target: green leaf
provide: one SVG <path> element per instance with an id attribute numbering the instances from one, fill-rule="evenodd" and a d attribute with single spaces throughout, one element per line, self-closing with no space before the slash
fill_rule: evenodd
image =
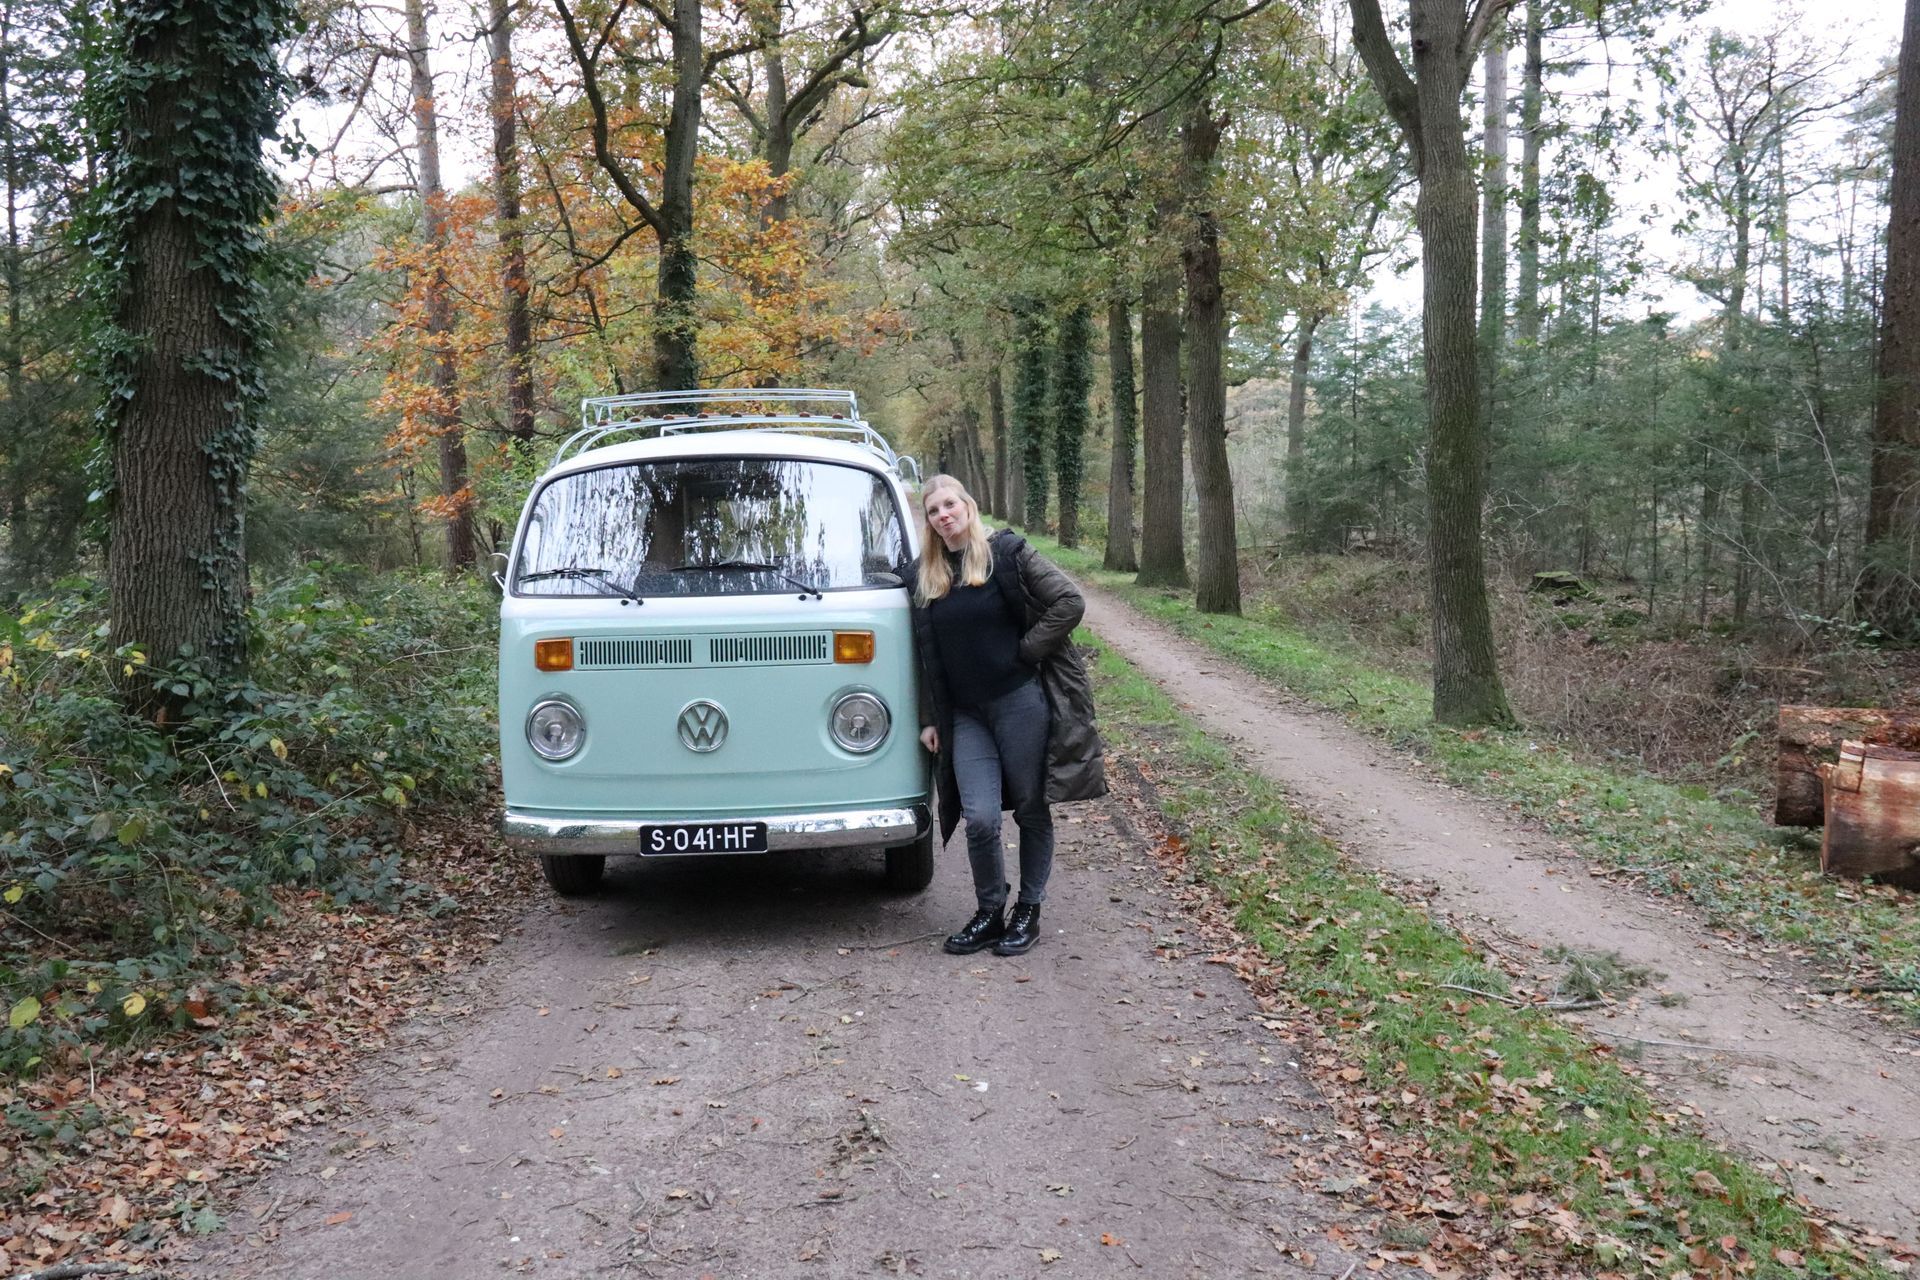
<path id="1" fill-rule="evenodd" d="M 147 826 L 146 821 L 142 818 L 136 817 L 129 820 L 119 828 L 116 834 L 120 844 L 130 847 L 138 842 L 146 834 Z"/>
<path id="2" fill-rule="evenodd" d="M 11 1030 L 20 1030 L 36 1020 L 41 1012 L 41 1004 L 37 997 L 29 995 L 16 1002 L 10 1010 L 8 1021 Z"/>

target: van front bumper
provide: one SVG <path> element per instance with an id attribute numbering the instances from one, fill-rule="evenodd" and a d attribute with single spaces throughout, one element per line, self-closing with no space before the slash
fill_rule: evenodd
<path id="1" fill-rule="evenodd" d="M 911 842 L 931 829 L 930 806 L 916 804 L 901 807 L 771 815 L 727 815 L 726 821 L 766 822 L 769 852 L 861 846 L 895 846 Z M 640 854 L 643 829 L 677 821 L 701 821 L 696 818 L 615 819 L 542 816 L 507 808 L 500 827 L 509 846 L 524 852 L 550 854 Z"/>

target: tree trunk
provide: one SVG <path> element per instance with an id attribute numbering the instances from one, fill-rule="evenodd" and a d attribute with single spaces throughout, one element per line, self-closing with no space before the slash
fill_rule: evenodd
<path id="1" fill-rule="evenodd" d="M 1136 580 L 1140 585 L 1184 587 L 1189 583 L 1184 551 L 1184 394 L 1181 377 L 1180 274 L 1171 265 L 1150 272 L 1144 287 L 1141 314 L 1141 349 L 1143 450 L 1142 507 L 1139 571 Z"/>
<path id="2" fill-rule="evenodd" d="M 980 414 L 977 404 L 969 398 L 962 403 L 962 426 L 970 468 L 978 483 L 973 490 L 978 504 L 985 510 L 991 511 L 994 497 L 989 466 L 980 438 Z"/>
<path id="3" fill-rule="evenodd" d="M 1544 62 L 1542 0 L 1527 0 L 1521 118 L 1522 146 L 1519 230 L 1516 243 L 1518 279 L 1515 313 L 1515 338 L 1530 348 L 1538 345 L 1541 323 L 1539 280 L 1541 145 Z"/>
<path id="4" fill-rule="evenodd" d="M 655 384 L 657 389 L 690 389 L 698 387 L 696 291 L 697 261 L 692 242 L 694 227 L 693 189 L 701 118 L 702 92 L 705 76 L 701 0 L 673 0 L 672 48 L 674 71 L 671 109 L 666 131 L 659 232 L 660 249 L 657 273 L 657 325 L 654 342 Z"/>
<path id="5" fill-rule="evenodd" d="M 1004 521 L 1010 518 L 1010 513 L 1019 509 L 1009 486 L 1009 427 L 1003 388 L 1003 370 L 997 361 L 993 366 L 988 384 L 990 417 L 993 434 L 993 460 L 992 513 Z"/>
<path id="6" fill-rule="evenodd" d="M 1112 571 L 1137 572 L 1138 566 L 1134 545 L 1133 497 L 1138 429 L 1132 326 L 1129 299 L 1117 290 L 1109 299 L 1107 315 L 1110 391 L 1113 408 L 1107 535 L 1103 567 Z"/>
<path id="7" fill-rule="evenodd" d="M 764 95 L 766 127 L 764 154 L 770 176 L 776 180 L 785 176 L 790 169 L 793 144 L 784 53 L 776 31 L 766 50 L 765 63 L 766 82 Z M 787 219 L 789 212 L 789 198 L 783 186 L 771 198 L 763 211 L 762 226 L 768 228 Z"/>
<path id="8" fill-rule="evenodd" d="M 246 665 L 248 584 L 244 539 L 245 483 L 254 447 L 264 324 L 256 280 L 276 191 L 261 146 L 275 126 L 281 87 L 274 50 L 290 15 L 272 0 L 260 2 L 224 40 L 192 38 L 208 17 L 195 7 L 157 1 L 122 16 L 116 67 L 97 81 L 119 140 L 106 165 L 103 268 L 114 272 L 107 399 L 113 482 L 108 568 L 113 646 L 139 644 L 153 663 L 170 664 L 186 648 L 215 680 L 240 675 Z M 151 666 L 127 675 L 121 692 L 131 708 L 164 720 L 175 717 L 183 700 L 150 678 Z"/>
<path id="9" fill-rule="evenodd" d="M 1304 429 L 1314 336 L 1325 315 L 1319 312 L 1308 312 L 1300 316 L 1291 362 L 1287 431 L 1287 453 L 1285 479 L 1285 499 L 1286 527 L 1289 535 L 1298 538 L 1306 509 L 1305 495 L 1301 491 L 1305 483 Z"/>
<path id="10" fill-rule="evenodd" d="M 1507 54 L 1503 22 L 1498 19 L 1485 55 L 1483 131 L 1484 177 L 1482 196 L 1479 342 L 1481 357 L 1481 388 L 1484 429 L 1490 442 L 1494 439 L 1499 376 L 1505 341 L 1508 176 L 1507 87 Z"/>
<path id="11" fill-rule="evenodd" d="M 1822 825 L 1824 818 L 1822 789 L 1818 771 L 1821 765 L 1836 762 L 1842 742 L 1850 740 L 1911 750 L 1920 749 L 1920 714 L 1867 708 L 1838 708 L 1784 704 L 1778 711 L 1775 825 L 1814 828 Z"/>
<path id="12" fill-rule="evenodd" d="M 489 0 L 493 151 L 497 232 L 502 258 L 503 327 L 509 434 L 524 446 L 534 440 L 535 424 L 529 284 L 524 232 L 521 223 L 521 184 L 517 134 L 516 75 L 512 57 L 513 22 L 511 0 Z"/>
<path id="13" fill-rule="evenodd" d="M 1716 450 L 1711 438 L 1701 447 L 1700 498 L 1698 529 L 1698 597 L 1697 625 L 1704 628 L 1709 621 L 1712 580 L 1716 563 L 1715 551 L 1722 493 L 1715 460 Z"/>
<path id="14" fill-rule="evenodd" d="M 441 503 L 445 507 L 448 565 L 454 571 L 466 570 L 477 561 L 471 518 L 472 503 L 458 383 L 457 359 L 452 345 L 453 313 L 446 264 L 448 254 L 447 205 L 441 181 L 435 90 L 429 55 L 429 37 L 423 0 L 406 0 L 413 102 L 417 134 L 418 184 L 428 255 L 424 338 L 428 348 L 433 401 L 429 416 L 437 443 L 441 478 Z"/>
<path id="15" fill-rule="evenodd" d="M 1016 323 L 1015 381 L 1012 422 L 1023 500 L 1015 515 L 1025 529 L 1037 532 L 1045 531 L 1049 484 L 1047 461 L 1049 364 L 1043 313 L 1037 303 L 1029 299 L 1019 305 Z"/>
<path id="16" fill-rule="evenodd" d="M 1907 0 L 1898 68 L 1887 256 L 1880 325 L 1877 392 L 1872 430 L 1869 506 L 1865 535 L 1867 561 L 1858 594 L 1858 608 L 1887 634 L 1908 640 L 1920 635 L 1920 462 L 1920 0 Z"/>
<path id="17" fill-rule="evenodd" d="M 1057 538 L 1063 547 L 1078 547 L 1078 519 L 1091 373 L 1091 312 L 1086 303 L 1072 305 L 1061 321 L 1053 386 L 1052 436 L 1055 486 L 1057 491 Z"/>
<path id="18" fill-rule="evenodd" d="M 1732 621 L 1737 627 L 1747 622 L 1753 565 L 1758 554 L 1755 536 L 1757 517 L 1756 469 L 1761 462 L 1756 434 L 1761 428 L 1751 414 L 1742 414 L 1730 427 L 1730 438 L 1736 441 L 1741 473 L 1736 512 L 1738 535 L 1733 549 L 1734 569 Z M 1735 374 L 1744 343 L 1744 309 L 1752 268 L 1753 192 L 1743 160 L 1736 168 L 1733 220 L 1734 245 L 1731 281 L 1724 313 L 1723 361 Z"/>
<path id="19" fill-rule="evenodd" d="M 4 287 L 7 299 L 6 330 L 0 341 L 0 371 L 4 376 L 9 421 L 18 419 L 23 363 L 21 343 L 21 244 L 19 214 L 20 160 L 12 97 L 10 57 L 13 42 L 11 2 L 0 5 L 0 178 L 6 185 L 6 237 L 4 262 L 0 262 L 0 287 Z M 9 495 L 11 503 L 18 495 Z"/>
<path id="20" fill-rule="evenodd" d="M 993 508 L 993 492 L 984 453 L 981 446 L 978 405 L 970 396 L 962 395 L 958 411 L 957 426 L 952 450 L 956 460 L 954 472 L 973 496 L 981 510 L 990 512 Z M 967 347 L 956 332 L 949 337 L 956 368 L 964 371 L 967 363 Z"/>
<path id="21" fill-rule="evenodd" d="M 1422 240 L 1424 352 L 1428 419 L 1429 549 L 1434 658 L 1434 716 L 1440 723 L 1466 725 L 1513 723 L 1499 674 L 1486 587 L 1482 527 L 1487 450 L 1479 397 L 1475 318 L 1475 204 L 1472 172 L 1461 121 L 1460 101 L 1473 51 L 1459 0 L 1411 0 L 1413 72 L 1410 78 L 1384 27 L 1377 0 L 1350 0 L 1357 47 L 1415 157 L 1419 187 L 1415 220 Z"/>
<path id="22" fill-rule="evenodd" d="M 1210 207 L 1213 182 L 1213 160 L 1226 120 L 1210 116 L 1210 104 L 1204 100 L 1196 106 L 1183 131 L 1183 150 L 1191 197 L 1191 229 L 1183 251 L 1186 294 L 1186 340 L 1189 381 L 1189 440 L 1198 504 L 1196 609 L 1203 613 L 1239 614 L 1241 608 L 1232 481 L 1226 444 L 1224 355 L 1226 332 L 1217 218 Z"/>

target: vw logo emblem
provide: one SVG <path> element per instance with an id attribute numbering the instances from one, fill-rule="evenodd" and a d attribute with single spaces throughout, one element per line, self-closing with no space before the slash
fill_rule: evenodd
<path id="1" fill-rule="evenodd" d="M 689 704 L 680 714 L 678 721 L 678 736 L 686 748 L 697 753 L 708 753 L 719 749 L 725 742 L 728 730 L 727 714 L 714 702 L 701 700 Z"/>

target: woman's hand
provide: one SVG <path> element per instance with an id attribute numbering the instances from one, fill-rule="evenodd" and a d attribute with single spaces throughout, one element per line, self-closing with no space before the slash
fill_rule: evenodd
<path id="1" fill-rule="evenodd" d="M 919 737 L 922 744 L 929 753 L 938 754 L 939 746 L 939 737 L 937 727 L 927 726 L 921 730 Z"/>

